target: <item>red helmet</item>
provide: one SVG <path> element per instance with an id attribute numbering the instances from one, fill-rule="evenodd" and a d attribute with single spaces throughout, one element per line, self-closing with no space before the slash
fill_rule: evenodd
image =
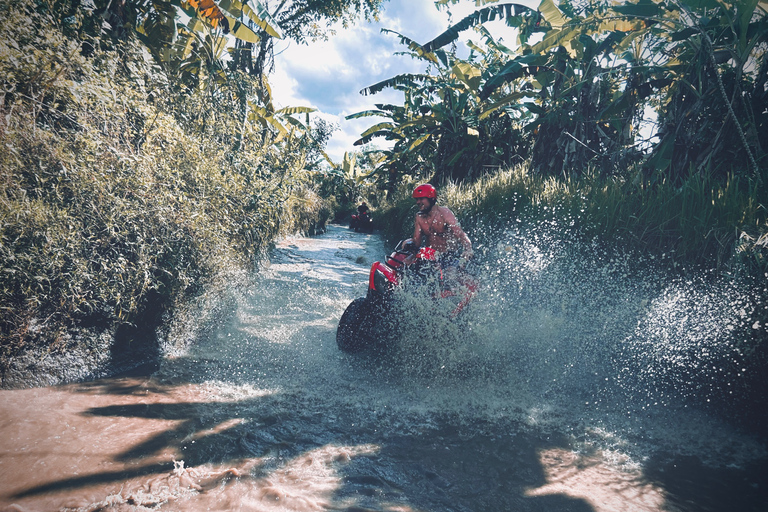
<path id="1" fill-rule="evenodd" d="M 412 198 L 426 198 L 437 199 L 437 192 L 434 186 L 430 184 L 422 184 L 415 188 L 412 194 Z"/>

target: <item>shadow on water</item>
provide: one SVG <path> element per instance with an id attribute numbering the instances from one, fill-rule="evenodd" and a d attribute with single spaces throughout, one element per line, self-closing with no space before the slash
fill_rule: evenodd
<path id="1" fill-rule="evenodd" d="M 680 456 L 670 457 L 664 454 L 657 454 L 646 463 L 644 474 L 647 479 L 665 489 L 669 506 L 674 509 L 707 512 L 734 510 L 765 510 L 768 505 L 768 490 L 765 483 L 768 482 L 768 465 L 765 461 L 748 463 L 745 468 L 712 467 L 706 466 L 696 456 Z"/>
<path id="2" fill-rule="evenodd" d="M 306 456 L 329 447 L 372 446 L 368 451 L 350 457 L 341 450 L 327 463 L 334 466 L 339 482 L 329 497 L 328 510 L 391 510 L 396 505 L 407 507 L 399 510 L 472 511 L 487 510 L 536 510 L 589 512 L 594 510 L 585 500 L 558 493 L 530 497 L 527 490 L 545 485 L 546 476 L 540 464 L 539 453 L 551 449 L 569 450 L 569 443 L 566 437 L 543 433 L 515 433 L 493 432 L 493 425 L 456 426 L 456 417 L 431 418 L 429 427 L 405 425 L 391 431 L 383 431 L 374 411 L 354 407 L 326 411 L 321 407 L 286 408 L 285 396 L 276 394 L 232 402 L 200 402 L 115 405 L 89 409 L 83 414 L 94 417 L 160 419 L 174 422 L 174 426 L 132 446 L 118 455 L 115 460 L 135 466 L 129 470 L 100 472 L 48 482 L 17 493 L 16 499 L 108 483 L 118 483 L 135 478 L 167 474 L 179 467 L 173 462 L 143 464 L 161 453 L 170 451 L 188 467 L 235 464 L 247 459 L 259 460 L 247 474 L 236 476 L 241 481 L 264 486 L 274 473 L 289 467 L 297 460 L 304 466 L 312 461 Z M 163 393 L 169 389 L 166 385 L 144 381 L 140 384 L 116 381 L 104 381 L 80 386 L 81 392 L 124 396 L 137 391 Z M 178 360 L 187 373 L 191 361 Z"/>
<path id="3" fill-rule="evenodd" d="M 171 452 L 188 467 L 239 464 L 248 459 L 256 461 L 247 472 L 229 473 L 217 486 L 236 480 L 246 485 L 268 488 L 277 496 L 315 492 L 310 485 L 293 489 L 288 483 L 275 484 L 275 474 L 319 463 L 331 468 L 337 479 L 322 509 L 343 510 L 393 510 L 396 505 L 406 510 L 461 511 L 536 510 L 586 512 L 599 510 L 762 511 L 768 499 L 764 482 L 768 481 L 768 465 L 764 462 L 744 468 L 715 468 L 702 464 L 696 457 L 658 454 L 645 463 L 641 474 L 593 468 L 600 466 L 590 452 L 574 455 L 573 439 L 565 435 L 504 421 L 459 418 L 453 413 L 431 415 L 426 422 L 394 417 L 361 405 L 308 401 L 276 390 L 260 396 L 236 400 L 118 405 L 90 408 L 82 414 L 92 417 L 159 419 L 174 422 L 172 426 L 118 454 L 114 460 L 129 464 L 131 469 L 62 478 L 21 491 L 14 499 L 133 479 L 168 474 L 178 469 L 174 462 L 152 462 L 158 454 Z M 109 380 L 79 385 L 81 393 L 126 396 L 140 392 L 162 395 L 180 387 L 201 384 L 210 369 L 210 362 L 178 357 L 165 372 L 174 376 L 174 384 L 153 381 Z M 637 506 L 636 496 L 640 491 L 652 494 L 648 507 Z M 373 364 L 373 358 L 348 358 L 352 364 Z M 372 446 L 355 454 L 337 447 Z M 626 498 L 633 508 L 611 507 Z M 591 504 L 596 500 L 610 505 L 597 508 Z M 180 374 L 199 378 L 179 380 Z M 296 475 L 311 481 L 311 475 Z"/>

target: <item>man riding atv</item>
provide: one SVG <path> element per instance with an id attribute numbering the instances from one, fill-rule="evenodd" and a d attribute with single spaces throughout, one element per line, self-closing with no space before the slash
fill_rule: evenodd
<path id="1" fill-rule="evenodd" d="M 352 214 L 350 221 L 350 228 L 356 232 L 360 231 L 370 233 L 373 231 L 373 223 L 368 206 L 364 201 L 357 208 L 357 214 Z"/>
<path id="2" fill-rule="evenodd" d="M 340 349 L 346 352 L 354 352 L 376 346 L 382 347 L 398 339 L 397 309 L 392 306 L 397 302 L 396 290 L 428 296 L 444 306 L 447 314 L 451 320 L 456 319 L 477 293 L 479 283 L 464 269 L 463 261 L 472 257 L 472 245 L 453 214 L 448 208 L 436 205 L 437 193 L 432 185 L 425 184 L 416 188 L 412 194 L 420 208 L 416 217 L 413 238 L 400 242 L 386 260 L 373 262 L 369 276 L 367 296 L 356 299 L 346 308 L 339 321 L 337 332 L 337 343 Z"/>
<path id="3" fill-rule="evenodd" d="M 444 271 L 454 273 L 461 265 L 462 260 L 466 261 L 472 258 L 473 254 L 471 241 L 460 226 L 454 214 L 449 208 L 437 205 L 437 192 L 434 186 L 427 184 L 422 184 L 415 188 L 412 194 L 418 207 L 418 211 L 415 217 L 415 226 L 412 239 L 416 247 L 429 247 L 435 250 L 437 259 Z"/>

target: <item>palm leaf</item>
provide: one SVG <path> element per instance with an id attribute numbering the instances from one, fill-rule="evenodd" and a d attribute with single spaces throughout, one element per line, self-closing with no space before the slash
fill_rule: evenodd
<path id="1" fill-rule="evenodd" d="M 429 139 L 432 137 L 432 133 L 428 133 L 424 135 L 423 135 L 412 142 L 408 149 L 408 151 L 412 151 L 423 144 Z"/>
<path id="2" fill-rule="evenodd" d="M 553 28 L 557 29 L 563 27 L 565 24 L 565 20 L 562 13 L 554 3 L 553 0 L 543 0 L 538 8 L 542 13 L 545 19 Z"/>
<path id="3" fill-rule="evenodd" d="M 361 137 L 365 138 L 375 132 L 386 130 L 391 131 L 394 126 L 391 122 L 383 122 L 372 126 L 362 133 Z"/>
<path id="4" fill-rule="evenodd" d="M 479 94 L 480 99 L 486 99 L 499 87 L 505 83 L 532 73 L 534 69 L 538 72 L 538 66 L 529 66 L 541 57 L 532 53 L 513 60 L 507 63 L 502 70 L 487 80 Z"/>
<path id="5" fill-rule="evenodd" d="M 229 33 L 230 26 L 227 18 L 218 6 L 213 0 L 185 0 L 189 5 L 195 9 L 196 13 L 208 21 L 214 29 L 219 27 L 220 24 L 225 34 Z"/>
<path id="6" fill-rule="evenodd" d="M 226 17 L 229 21 L 232 28 L 230 32 L 236 38 L 253 44 L 257 44 L 261 38 L 252 30 L 241 22 L 229 17 Z"/>
<path id="7" fill-rule="evenodd" d="M 324 150 L 320 150 L 320 152 L 324 159 L 328 162 L 331 167 L 331 173 L 336 175 L 340 174 L 338 170 L 338 166 Z"/>
<path id="8" fill-rule="evenodd" d="M 279 39 L 283 38 L 282 32 L 278 22 L 269 12 L 267 8 L 259 2 L 254 0 L 248 0 L 244 1 L 236 0 L 220 0 L 219 6 L 237 18 L 244 15 L 269 35 Z M 253 4 L 253 8 L 248 4 Z"/>
<path id="9" fill-rule="evenodd" d="M 342 166 L 343 173 L 350 178 L 355 178 L 356 155 L 345 152 L 343 157 Z"/>
<path id="10" fill-rule="evenodd" d="M 505 18 L 509 19 L 527 12 L 536 12 L 535 10 L 521 4 L 511 3 L 505 3 L 481 9 L 474 12 L 464 18 L 431 41 L 421 47 L 424 52 L 429 53 L 450 43 L 456 40 L 461 32 L 478 25 L 500 18 Z"/>
<path id="11" fill-rule="evenodd" d="M 483 56 L 485 56 L 487 52 L 486 51 L 485 49 L 478 46 L 474 43 L 471 41 L 467 41 L 466 43 L 469 48 L 474 51 Z"/>
<path id="12" fill-rule="evenodd" d="M 269 116 L 263 119 L 276 129 L 280 134 L 284 135 L 288 133 L 287 127 L 286 129 L 285 126 L 272 116 Z"/>
<path id="13" fill-rule="evenodd" d="M 476 28 L 477 30 L 483 38 L 486 45 L 496 51 L 508 55 L 516 56 L 518 52 L 510 48 L 495 40 L 486 27 L 482 26 Z"/>
<path id="14" fill-rule="evenodd" d="M 345 120 L 358 119 L 358 118 L 378 116 L 376 117 L 385 117 L 389 116 L 389 113 L 382 110 L 366 110 L 368 111 L 363 111 L 353 114 L 351 114 L 345 117 Z"/>
<path id="15" fill-rule="evenodd" d="M 378 103 L 374 105 L 378 109 L 388 112 L 392 113 L 393 112 L 404 111 L 405 107 L 401 105 L 386 104 L 382 104 Z"/>
<path id="16" fill-rule="evenodd" d="M 287 107 L 277 110 L 276 114 L 288 115 L 293 114 L 307 113 L 311 113 L 317 111 L 316 108 L 300 106 L 296 106 L 294 107 Z"/>
<path id="17" fill-rule="evenodd" d="M 539 94 L 531 92 L 514 92 L 503 97 L 485 108 L 478 116 L 478 120 L 484 119 L 497 110 L 510 104 L 511 103 L 526 97 L 535 97 Z"/>
<path id="18" fill-rule="evenodd" d="M 174 45 L 174 49 L 175 57 L 180 60 L 184 60 L 190 55 L 195 39 L 191 33 L 183 27 L 179 27 L 178 32 L 177 39 Z"/>
<path id="19" fill-rule="evenodd" d="M 394 131 L 398 133 L 402 133 L 406 128 L 413 127 L 420 127 L 424 128 L 433 127 L 437 125 L 437 121 L 435 117 L 429 116 L 422 116 L 406 122 L 399 125 Z"/>
<path id="20" fill-rule="evenodd" d="M 360 91 L 360 94 L 365 96 L 375 94 L 389 87 L 393 87 L 402 86 L 412 88 L 421 83 L 435 79 L 431 75 L 417 74 L 401 74 L 382 81 L 365 88 Z"/>
<path id="21" fill-rule="evenodd" d="M 659 18 L 664 16 L 666 8 L 664 4 L 658 4 L 654 2 L 638 2 L 636 3 L 630 3 L 614 5 L 612 8 L 613 11 L 632 17 L 647 18 Z"/>
<path id="22" fill-rule="evenodd" d="M 307 125 L 296 119 L 292 117 L 288 116 L 283 119 L 287 122 L 287 123 L 303 131 L 307 131 Z"/>
<path id="23" fill-rule="evenodd" d="M 467 152 L 469 148 L 464 147 L 457 152 L 456 152 L 447 163 L 447 165 L 451 166 L 455 164 L 463 155 L 463 154 Z"/>
<path id="24" fill-rule="evenodd" d="M 357 146 L 363 145 L 368 143 L 372 140 L 377 137 L 383 137 L 387 140 L 403 139 L 403 137 L 389 129 L 371 132 L 370 129 L 364 132 L 368 134 L 363 136 L 353 143 Z"/>
<path id="25" fill-rule="evenodd" d="M 555 29 L 548 31 L 542 41 L 534 45 L 531 50 L 533 53 L 542 54 L 546 52 L 550 49 L 562 45 L 564 42 L 576 39 L 583 29 L 578 27 L 574 28 Z"/>
<path id="26" fill-rule="evenodd" d="M 423 58 L 437 64 L 438 58 L 445 65 L 447 61 L 447 58 L 444 53 L 440 55 L 435 54 L 433 51 L 425 50 L 424 47 L 415 41 L 391 29 L 382 28 L 381 33 L 391 33 L 396 35 L 400 38 L 400 43 L 405 45 L 420 58 Z"/>
<path id="27" fill-rule="evenodd" d="M 479 88 L 482 72 L 479 68 L 467 62 L 458 62 L 453 66 L 452 71 L 457 78 L 457 79 L 466 84 L 470 91 L 477 91 Z"/>

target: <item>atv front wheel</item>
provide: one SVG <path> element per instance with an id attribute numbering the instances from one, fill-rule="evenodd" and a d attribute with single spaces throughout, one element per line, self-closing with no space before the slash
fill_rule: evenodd
<path id="1" fill-rule="evenodd" d="M 345 352 L 352 353 L 357 352 L 372 345 L 372 336 L 373 318 L 370 314 L 366 298 L 362 297 L 354 300 L 346 309 L 340 319 L 337 331 L 336 339 L 339 349 Z"/>

